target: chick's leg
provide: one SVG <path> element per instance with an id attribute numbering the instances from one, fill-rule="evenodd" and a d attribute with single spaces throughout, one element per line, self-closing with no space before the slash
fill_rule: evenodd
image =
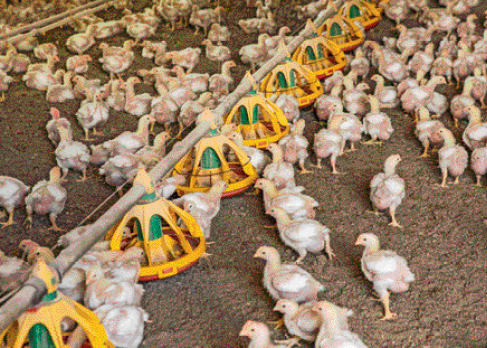
<path id="1" fill-rule="evenodd" d="M 306 249 L 300 248 L 298 249 L 294 249 L 298 252 L 299 256 L 297 260 L 296 259 L 295 264 L 301 264 L 303 259 L 306 257 L 307 253 Z"/>
<path id="2" fill-rule="evenodd" d="M 480 186 L 482 186 L 480 180 L 481 182 L 481 175 L 476 175 L 476 186 L 482 187 Z"/>
<path id="3" fill-rule="evenodd" d="M 68 174 L 69 170 L 68 168 L 62 168 L 62 172 L 63 174 L 61 178 L 62 181 L 67 181 L 66 178 Z"/>
<path id="4" fill-rule="evenodd" d="M 47 229 L 50 230 L 59 231 L 63 231 L 65 230 L 57 226 L 56 219 L 56 214 L 50 214 L 49 217 L 50 223 L 51 221 L 52 226 Z"/>
<path id="5" fill-rule="evenodd" d="M 317 164 L 315 166 L 316 168 L 321 169 L 323 168 L 321 162 L 322 162 L 322 158 L 317 157 Z"/>
<path id="6" fill-rule="evenodd" d="M 275 342 L 279 344 L 283 344 L 287 346 L 287 347 L 291 347 L 297 345 L 299 346 L 300 344 L 299 345 L 300 338 L 298 337 L 294 337 L 289 339 L 283 340 L 275 340 Z"/>
<path id="7" fill-rule="evenodd" d="M 304 166 L 305 159 L 300 159 L 299 162 L 300 170 L 301 168 L 300 174 L 303 174 L 312 173 L 312 171 L 307 170 Z"/>
<path id="8" fill-rule="evenodd" d="M 88 141 L 92 141 L 95 139 L 89 138 L 89 131 L 88 129 L 84 129 L 85 137 L 85 139 L 83 140 Z"/>
<path id="9" fill-rule="evenodd" d="M 363 145 L 373 145 L 378 144 L 377 137 L 373 137 L 370 140 L 361 142 Z"/>
<path id="10" fill-rule="evenodd" d="M 443 168 L 441 169 L 442 173 L 442 180 L 440 184 L 438 185 L 441 187 L 447 187 L 447 184 L 446 184 L 448 172 L 446 168 Z"/>
<path id="11" fill-rule="evenodd" d="M 388 291 L 384 291 L 386 292 L 381 296 L 381 300 L 383 304 L 384 308 L 384 316 L 379 320 L 389 320 L 393 319 L 398 316 L 396 314 L 391 312 L 390 309 L 389 293 Z"/>
<path id="12" fill-rule="evenodd" d="M 331 248 L 329 235 L 325 240 L 325 250 L 330 260 L 332 260 L 334 256 L 336 256 L 333 252 Z"/>
<path id="13" fill-rule="evenodd" d="M 343 172 L 339 172 L 336 168 L 336 157 L 338 156 L 331 156 L 330 163 L 331 161 L 332 170 L 332 174 L 336 175 L 343 174 Z"/>
<path id="14" fill-rule="evenodd" d="M 24 222 L 25 226 L 26 224 L 27 229 L 31 229 L 32 227 L 32 214 L 31 212 L 29 213 L 28 211 L 28 215 Z"/>
<path id="15" fill-rule="evenodd" d="M 350 144 L 350 149 L 346 151 L 348 152 L 352 152 L 356 151 L 355 147 L 354 146 L 354 142 L 352 141 L 350 142 L 351 146 Z"/>
<path id="16" fill-rule="evenodd" d="M 392 219 L 391 223 L 389 223 L 390 226 L 402 228 L 403 226 L 400 225 L 397 221 L 395 215 L 395 207 L 390 207 L 389 210 Z"/>
<path id="17" fill-rule="evenodd" d="M 429 148 L 429 144 L 430 145 L 428 140 L 425 140 L 423 144 L 424 145 L 424 149 L 423 153 L 418 157 L 422 158 L 426 158 L 429 157 L 428 152 Z"/>
<path id="18" fill-rule="evenodd" d="M 82 176 L 80 178 L 75 181 L 79 182 L 83 182 L 86 181 L 87 178 L 86 173 L 86 168 L 82 170 Z"/>
<path id="19" fill-rule="evenodd" d="M 0 222 L 0 224 L 2 227 L 3 228 L 8 226 L 14 224 L 13 219 L 14 211 L 13 207 L 12 209 L 8 211 L 8 218 L 7 222 Z"/>

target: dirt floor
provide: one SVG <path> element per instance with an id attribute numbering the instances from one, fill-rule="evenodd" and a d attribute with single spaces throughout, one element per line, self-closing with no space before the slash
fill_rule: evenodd
<path id="1" fill-rule="evenodd" d="M 460 185 L 441 188 L 435 185 L 441 180 L 436 158 L 417 158 L 422 149 L 413 132 L 414 126 L 410 116 L 399 110 L 391 110 L 390 114 L 395 130 L 390 140 L 381 146 L 358 146 L 359 150 L 338 159 L 338 167 L 345 175 L 332 176 L 328 167 L 297 178 L 297 183 L 306 187 L 306 193 L 316 198 L 321 205 L 316 218 L 332 230 L 331 245 L 337 257 L 331 263 L 322 255 L 306 257 L 303 266 L 326 286 L 321 298 L 352 309 L 355 313 L 350 319 L 351 327 L 369 347 L 487 347 L 487 292 L 486 226 L 482 223 L 487 207 L 486 187 L 474 187 L 474 175 L 470 169 L 462 176 Z M 274 304 L 261 284 L 264 261 L 251 257 L 260 245 L 276 246 L 284 261 L 294 261 L 297 255 L 282 243 L 276 232 L 262 227 L 274 221 L 265 215 L 261 197 L 241 195 L 223 201 L 220 214 L 214 219 L 208 252 L 213 256 L 180 275 L 164 280 L 146 283 L 143 306 L 149 313 L 152 321 L 146 325 L 143 348 L 247 347 L 248 339 L 237 336 L 246 320 L 276 320 L 279 316 L 272 311 Z M 54 148 L 46 136 L 45 125 L 50 118 L 45 93 L 26 88 L 19 73 L 6 95 L 6 101 L 0 105 L 0 152 L 1 174 L 16 177 L 31 186 L 48 176 L 49 170 L 55 163 Z M 382 305 L 372 299 L 372 287 L 359 270 L 362 247 L 353 246 L 357 235 L 364 232 L 378 233 L 384 247 L 396 251 L 407 259 L 416 278 L 408 292 L 392 296 L 390 308 L 399 315 L 396 320 L 385 322 L 378 320 L 382 315 Z M 369 183 L 372 177 L 381 170 L 385 159 L 393 153 L 399 153 L 403 159 L 398 168 L 399 175 L 406 180 L 407 194 L 397 213 L 402 229 L 388 227 L 389 217 L 370 214 Z M 59 225 L 69 230 L 75 227 L 113 191 L 97 173 L 97 168 L 89 167 L 90 179 L 83 183 L 75 181 L 79 174 L 70 172 L 66 186 L 69 195 L 65 210 L 58 218 Z M 24 209 L 17 209 L 15 219 L 18 224 L 3 229 L 0 248 L 7 253 L 20 255 L 16 247 L 22 239 L 28 238 L 51 247 L 60 234 L 48 230 L 47 217 L 35 217 L 33 229 L 27 230 L 20 224 L 26 217 Z M 245 9 L 243 0 L 231 2 L 225 22 L 233 31 L 231 46 L 238 67 L 235 71 L 239 81 L 247 68 L 239 62 L 238 48 L 256 41 L 256 35 L 245 35 L 236 25 L 238 20 L 254 14 L 253 10 Z M 127 129 L 134 130 L 137 122 L 136 116 L 111 111 L 110 119 L 96 143 L 112 138 Z M 175 35 L 162 28 L 154 39 L 165 39 L 170 50 L 200 45 L 202 35 L 193 36 L 191 29 L 179 29 Z M 65 50 L 64 41 L 75 32 L 70 28 L 55 30 L 40 38 L 41 42 L 56 42 L 63 62 L 70 54 Z M 72 122 L 77 140 L 84 136 L 74 115 L 79 105 L 79 100 L 55 105 Z M 290 5 L 285 5 L 277 15 L 279 25 L 288 24 L 294 31 L 300 22 L 294 18 Z M 108 77 L 96 61 L 102 54 L 97 47 L 89 50 L 95 60 L 87 75 L 106 81 Z M 368 33 L 369 38 L 398 35 L 390 30 L 392 21 L 384 20 Z M 307 122 L 306 134 L 309 139 L 321 126 L 316 122 L 312 112 L 302 112 Z M 151 61 L 141 57 L 138 47 L 135 63 L 126 76 L 133 75 L 136 69 L 154 66 Z M 218 66 L 202 56 L 197 72 L 217 72 Z M 116 18 L 120 13 L 112 9 L 99 14 L 106 19 Z M 120 36 L 107 40 L 111 44 L 120 44 L 129 37 Z M 483 21 L 485 4 L 474 10 Z M 453 95 L 453 87 L 444 86 L 437 90 Z M 442 120 L 453 130 L 451 118 L 447 113 Z M 460 139 L 466 123 L 453 133 Z M 307 167 L 316 161 L 311 149 Z M 152 91 L 146 86 L 138 86 L 137 91 Z M 137 10 L 143 7 L 145 1 L 137 2 Z M 410 26 L 418 24 L 411 19 L 405 22 Z M 103 208 L 89 221 L 103 213 Z M 283 329 L 276 336 L 285 337 Z"/>

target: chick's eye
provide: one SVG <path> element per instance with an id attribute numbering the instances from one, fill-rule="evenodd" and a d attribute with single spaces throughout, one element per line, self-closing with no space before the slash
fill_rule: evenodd
<path id="1" fill-rule="evenodd" d="M 256 330 L 252 329 L 249 331 L 253 332 Z"/>

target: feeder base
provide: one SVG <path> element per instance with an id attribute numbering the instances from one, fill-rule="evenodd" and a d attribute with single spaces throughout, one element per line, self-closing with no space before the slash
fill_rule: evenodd
<path id="1" fill-rule="evenodd" d="M 161 277 L 157 274 L 153 274 L 151 275 L 139 276 L 139 279 L 137 279 L 141 282 L 152 281 L 162 279 L 166 278 L 165 277 Z M 178 274 L 185 271 L 190 268 L 197 263 L 196 262 L 196 261 L 177 269 L 176 275 L 177 274 Z"/>

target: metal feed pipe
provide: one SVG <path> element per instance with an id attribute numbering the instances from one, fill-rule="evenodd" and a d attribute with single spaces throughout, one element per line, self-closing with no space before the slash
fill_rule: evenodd
<path id="1" fill-rule="evenodd" d="M 61 13 L 57 15 L 46 18 L 10 31 L 6 33 L 0 35 L 0 41 L 4 39 L 9 38 L 15 35 L 41 27 L 45 27 L 47 25 L 57 21 L 65 18 L 73 14 L 76 14 L 86 9 L 89 9 L 107 2 L 107 0 L 97 0 L 84 5 L 83 5 Z"/>
<path id="2" fill-rule="evenodd" d="M 58 272 L 60 278 L 97 242 L 102 239 L 105 235 L 136 203 L 146 192 L 142 185 L 136 184 L 131 189 L 92 224 L 88 226 L 86 237 L 63 250 L 54 261 L 48 264 Z M 0 309 L 0 332 L 2 332 L 27 309 L 38 303 L 47 290 L 43 280 L 32 277 L 22 285 L 19 291 L 8 300 Z M 154 182 L 159 180 L 172 170 L 176 163 L 202 138 L 206 135 L 211 128 L 211 122 L 204 120 L 180 142 L 175 144 L 170 152 L 148 173 Z M 213 112 L 218 117 L 223 118 L 240 99 L 252 90 L 252 82 L 245 79 L 233 90 Z M 260 81 L 277 65 L 286 58 L 286 52 L 279 52 L 252 75 L 255 81 Z M 293 52 L 312 32 L 312 28 L 304 28 L 296 38 L 291 41 L 287 47 L 289 52 Z M 318 28 L 327 19 L 336 13 L 333 8 L 320 13 L 314 23 Z M 340 0 L 335 3 L 339 9 L 342 5 L 344 0 Z"/>

